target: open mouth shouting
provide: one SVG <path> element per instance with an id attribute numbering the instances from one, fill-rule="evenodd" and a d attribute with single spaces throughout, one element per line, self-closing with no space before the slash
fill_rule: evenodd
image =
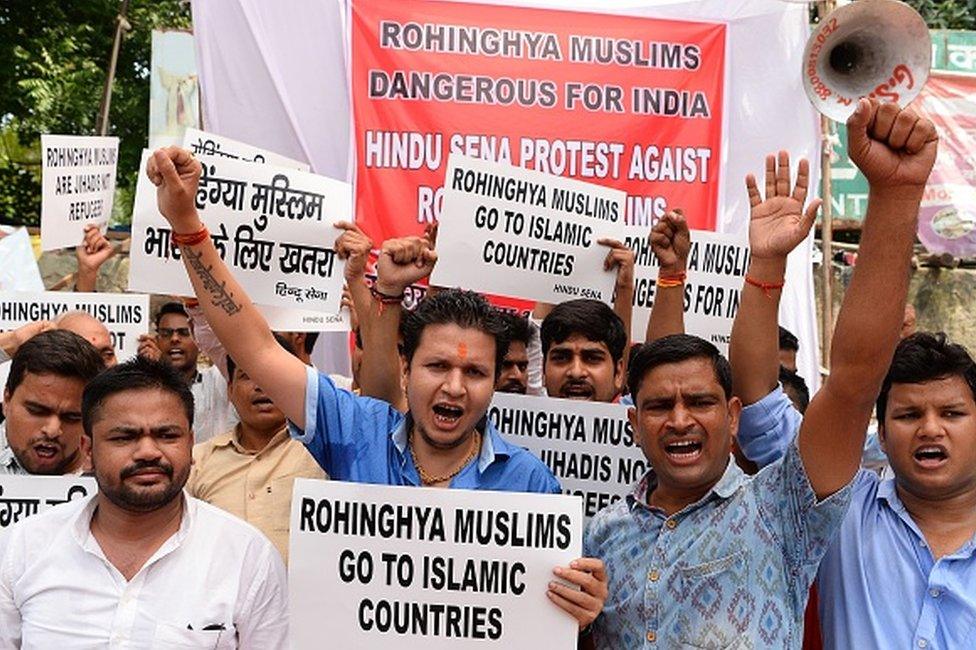
<path id="1" fill-rule="evenodd" d="M 274 404 L 272 400 L 264 394 L 252 399 L 251 403 L 257 410 L 262 411 L 268 411 L 274 408 Z"/>
<path id="2" fill-rule="evenodd" d="M 690 465 L 695 463 L 701 458 L 703 449 L 703 442 L 699 440 L 689 438 L 674 440 L 664 445 L 664 449 L 668 459 L 673 465 Z"/>
<path id="3" fill-rule="evenodd" d="M 930 445 L 919 446 L 913 454 L 916 465 L 924 469 L 936 469 L 948 462 L 948 454 L 944 446 L 940 445 Z"/>
<path id="4" fill-rule="evenodd" d="M 464 412 L 462 407 L 452 404 L 441 402 L 434 405 L 432 409 L 434 416 L 433 420 L 435 425 L 440 429 L 445 430 L 453 430 L 457 425 Z"/>
<path id="5" fill-rule="evenodd" d="M 39 461 L 45 464 L 55 463 L 61 455 L 61 448 L 59 444 L 49 441 L 41 441 L 34 443 L 31 447 L 32 451 Z"/>

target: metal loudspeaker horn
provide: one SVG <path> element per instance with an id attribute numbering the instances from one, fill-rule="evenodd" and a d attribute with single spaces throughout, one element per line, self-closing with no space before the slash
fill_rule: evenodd
<path id="1" fill-rule="evenodd" d="M 806 93 L 819 112 L 837 121 L 845 121 L 855 109 L 859 98 L 866 97 L 895 102 L 903 107 L 917 96 L 928 77 L 931 65 L 931 40 L 924 20 L 912 7 L 898 0 L 859 0 L 832 12 L 822 20 L 806 44 L 803 61 L 803 80 Z"/>

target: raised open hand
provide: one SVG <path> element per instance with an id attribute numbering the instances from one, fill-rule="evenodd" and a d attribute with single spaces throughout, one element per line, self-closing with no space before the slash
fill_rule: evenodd
<path id="1" fill-rule="evenodd" d="M 807 196 L 809 177 L 809 162 L 801 158 L 798 167 L 796 182 L 791 191 L 790 184 L 790 163 L 788 151 L 780 151 L 778 157 L 771 155 L 766 156 L 765 187 L 765 198 L 761 197 L 755 176 L 751 174 L 746 177 L 746 185 L 751 208 L 750 215 L 749 237 L 751 254 L 754 258 L 785 258 L 795 247 L 807 237 L 815 220 L 817 211 L 822 202 L 819 198 L 813 199 L 804 211 L 803 207 Z"/>
<path id="2" fill-rule="evenodd" d="M 855 111 L 848 120 L 848 152 L 851 159 L 865 175 L 873 189 L 888 188 L 920 193 L 926 184 L 937 155 L 938 137 L 934 124 L 928 119 L 921 117 L 910 108 L 900 109 L 896 104 L 879 102 L 875 99 L 861 99 Z"/>

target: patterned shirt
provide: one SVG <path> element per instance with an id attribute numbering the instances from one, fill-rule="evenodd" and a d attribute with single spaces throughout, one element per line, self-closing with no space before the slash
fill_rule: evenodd
<path id="1" fill-rule="evenodd" d="M 609 594 L 603 612 L 594 625 L 595 647 L 619 650 L 638 648 L 801 648 L 803 617 L 808 591 L 820 561 L 850 502 L 851 485 L 818 502 L 804 469 L 796 444 L 790 446 L 785 458 L 749 478 L 731 461 L 720 480 L 703 498 L 671 516 L 648 504 L 647 496 L 657 482 L 652 469 L 637 484 L 630 495 L 600 511 L 591 521 L 584 537 L 584 555 L 603 559 L 609 575 Z"/>

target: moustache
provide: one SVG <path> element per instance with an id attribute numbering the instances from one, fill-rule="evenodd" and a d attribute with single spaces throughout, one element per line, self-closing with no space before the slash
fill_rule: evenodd
<path id="1" fill-rule="evenodd" d="M 120 473 L 120 479 L 123 480 L 137 474 L 141 471 L 147 469 L 157 469 L 163 472 L 168 478 L 172 478 L 173 474 L 173 469 L 171 465 L 161 463 L 157 461 L 139 461 L 124 468 Z"/>

